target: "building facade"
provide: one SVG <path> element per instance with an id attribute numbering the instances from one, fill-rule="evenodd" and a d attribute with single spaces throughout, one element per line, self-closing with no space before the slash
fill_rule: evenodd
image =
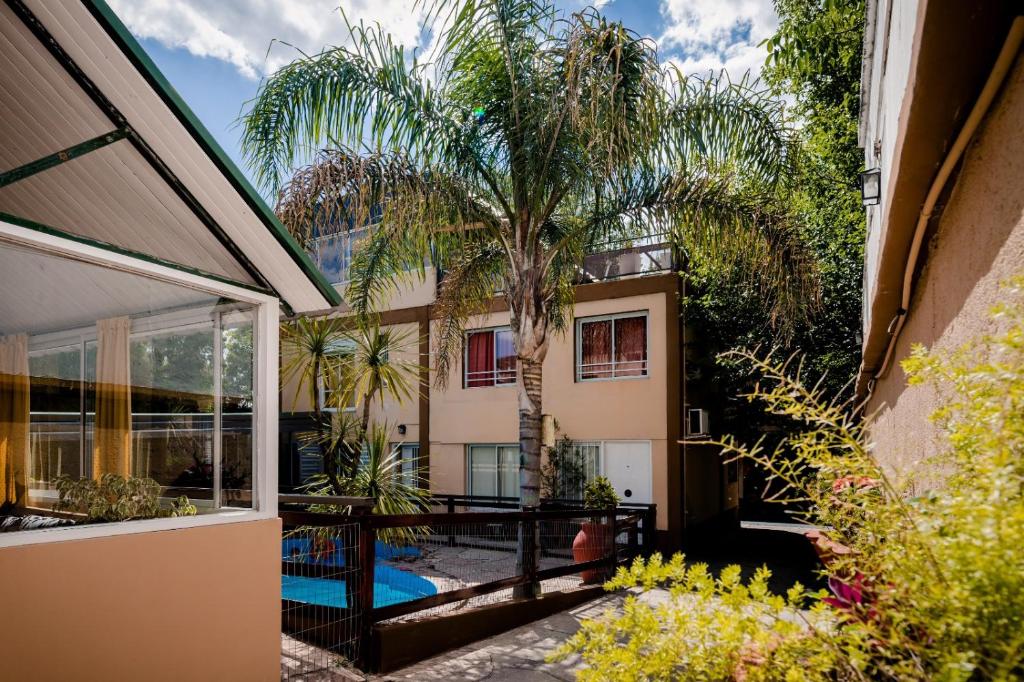
<path id="1" fill-rule="evenodd" d="M 858 382 L 859 396 L 867 399 L 866 412 L 875 416 L 870 430 L 879 458 L 897 473 L 935 452 L 941 435 L 927 417 L 941 405 L 941 396 L 928 387 L 908 387 L 900 361 L 908 356 L 914 343 L 948 350 L 996 328 L 989 309 L 999 296 L 1001 282 L 1024 271 L 1024 67 L 1019 56 L 1024 27 L 1016 2 L 937 2 L 933 0 L 868 0 L 860 135 L 867 168 L 878 174 L 880 193 L 868 207 L 866 259 L 864 277 L 864 359 Z"/>
<path id="2" fill-rule="evenodd" d="M 710 435 L 710 417 L 685 382 L 687 330 L 680 309 L 682 282 L 669 245 L 655 241 L 645 246 L 611 246 L 586 258 L 576 292 L 571 322 L 553 338 L 543 368 L 543 412 L 554 425 L 554 438 L 569 437 L 584 479 L 605 474 L 624 502 L 656 504 L 659 536 L 663 547 L 680 547 L 685 530 L 735 514 L 740 494 L 735 466 L 724 466 L 715 448 L 680 442 Z M 434 493 L 518 498 L 519 468 L 516 372 L 507 305 L 500 295 L 491 301 L 488 312 L 468 319 L 461 356 L 451 363 L 449 375 L 441 388 L 436 375 L 437 332 L 433 307 L 439 277 L 429 267 L 424 281 L 414 275 L 401 286 L 381 316 L 382 325 L 395 328 L 412 340 L 405 359 L 424 366 L 418 399 L 401 404 L 386 400 L 383 409 L 373 408 L 372 420 L 387 423 L 409 469 L 418 467 Z M 309 426 L 308 399 L 283 386 L 282 481 L 296 486 L 321 466 L 316 452 L 303 453 L 298 435 Z M 351 238 L 336 238 L 333 245 L 315 244 L 311 251 L 326 273 L 343 290 Z M 334 314 L 346 314 L 342 306 Z"/>

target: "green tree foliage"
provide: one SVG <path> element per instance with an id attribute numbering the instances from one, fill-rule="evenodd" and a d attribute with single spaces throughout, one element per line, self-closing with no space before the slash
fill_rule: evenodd
<path id="1" fill-rule="evenodd" d="M 548 0 L 434 0 L 425 3 L 437 44 L 425 61 L 407 51 L 377 26 L 351 25 L 347 42 L 290 63 L 264 82 L 244 119 L 243 148 L 259 181 L 279 192 L 278 215 L 300 240 L 373 223 L 368 239 L 355 256 L 346 298 L 360 314 L 381 306 L 408 272 L 423 274 L 427 259 L 445 273 L 434 308 L 438 317 L 436 380 L 443 385 L 461 348 L 466 318 L 485 310 L 499 290 L 508 302 L 516 356 L 523 505 L 539 502 L 542 366 L 551 340 L 570 320 L 573 289 L 584 254 L 611 239 L 671 234 L 693 259 L 735 265 L 746 283 L 767 293 L 768 306 L 783 324 L 803 314 L 818 284 L 774 190 L 792 166 L 790 131 L 779 103 L 742 80 L 688 78 L 660 62 L 654 43 L 591 8 L 567 15 Z M 312 158 L 314 163 L 293 173 L 294 166 Z"/>
<path id="2" fill-rule="evenodd" d="M 814 259 L 820 275 L 821 305 L 808 322 L 796 325 L 790 335 L 781 335 L 770 323 L 761 295 L 729 273 L 695 264 L 686 309 L 690 319 L 700 327 L 701 356 L 711 358 L 728 349 L 780 346 L 801 351 L 808 371 L 824 376 L 823 385 L 833 396 L 841 393 L 857 372 L 860 361 L 862 266 L 865 222 L 856 179 L 863 163 L 857 140 L 864 0 L 775 0 L 780 28 L 766 43 L 769 55 L 763 74 L 766 81 L 778 94 L 793 100 L 793 112 L 799 120 L 800 164 L 785 194 L 801 225 L 801 237 Z M 722 431 L 751 438 L 781 425 L 779 421 L 756 412 L 734 397 L 749 389 L 749 373 L 728 358 L 704 363 L 697 371 L 720 389 L 719 397 L 726 416 Z"/>
<path id="3" fill-rule="evenodd" d="M 782 680 L 1017 680 L 1024 675 L 1024 437 L 1024 276 L 1008 285 L 1006 299 L 993 311 L 995 332 L 950 352 L 929 351 L 918 345 L 903 365 L 913 390 L 937 391 L 941 407 L 931 416 L 945 434 L 945 448 L 896 476 L 881 466 L 870 448 L 865 423 L 818 388 L 807 387 L 794 364 L 742 354 L 740 358 L 754 365 L 759 382 L 747 399 L 794 424 L 784 442 L 773 451 L 727 439 L 721 444 L 727 454 L 756 462 L 770 471 L 780 499 L 809 501 L 807 520 L 822 528 L 817 544 L 832 594 L 806 595 L 797 585 L 785 599 L 767 592 L 763 571 L 744 585 L 735 566 L 712 578 L 701 565 L 687 566 L 681 557 L 664 566 L 659 558 L 621 570 L 610 587 L 670 587 L 668 599 L 655 603 L 630 597 L 622 615 L 586 625 L 560 653 L 582 652 L 589 679 Z"/>

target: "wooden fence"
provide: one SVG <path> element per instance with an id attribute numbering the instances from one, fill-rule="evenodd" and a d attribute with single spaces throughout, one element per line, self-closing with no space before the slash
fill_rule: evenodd
<path id="1" fill-rule="evenodd" d="M 491 605 L 508 602 L 529 602 L 541 594 L 541 582 L 590 571 L 608 576 L 615 567 L 655 551 L 655 505 L 641 505 L 602 510 L 562 509 L 519 509 L 512 498 L 487 498 L 449 495 L 435 496 L 431 506 L 442 506 L 445 512 L 398 515 L 370 515 L 367 501 L 357 498 L 340 498 L 329 503 L 350 506 L 352 514 L 333 514 L 286 508 L 285 505 L 323 503 L 323 499 L 283 495 L 281 517 L 287 534 L 297 528 L 336 533 L 344 550 L 344 565 L 326 568 L 316 562 L 282 559 L 283 576 L 329 577 L 346 581 L 344 608 L 308 607 L 285 600 L 283 628 L 316 645 L 340 653 L 366 670 L 393 670 L 397 661 L 381 660 L 383 623 L 422 612 L 432 614 L 435 626 L 439 607 L 505 591 Z M 481 547 L 515 554 L 515 569 L 513 574 L 394 603 L 375 604 L 375 573 L 378 569 L 378 537 L 387 529 L 421 529 L 426 543 L 441 547 Z M 604 541 L 596 558 L 575 563 L 571 557 L 571 545 L 578 523 L 598 522 L 611 541 Z M 480 544 L 480 528 L 504 528 L 504 545 Z M 542 566 L 543 557 L 555 556 L 565 560 L 561 565 Z M 350 623 L 346 628 L 327 628 L 326 621 Z M 460 508 L 487 507 L 498 511 L 455 511 Z M 565 528 L 557 539 L 550 529 L 555 527 Z M 528 603 L 518 610 L 531 611 Z M 404 658 L 411 656 L 405 646 Z"/>

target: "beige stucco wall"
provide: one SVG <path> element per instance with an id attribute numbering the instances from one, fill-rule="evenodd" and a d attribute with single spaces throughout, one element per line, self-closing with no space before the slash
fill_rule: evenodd
<path id="1" fill-rule="evenodd" d="M 935 451 L 942 443 L 941 435 L 927 419 L 942 399 L 931 387 L 906 387 L 906 376 L 897 362 L 907 356 L 913 343 L 950 350 L 977 335 L 994 331 L 996 326 L 989 316 L 989 309 L 999 298 L 999 284 L 1009 276 L 1024 272 L 1024 134 L 1024 66 L 1019 59 L 1002 93 L 969 151 L 927 251 L 925 265 L 917 282 L 910 313 L 895 350 L 896 366 L 877 384 L 867 410 L 877 413 L 871 432 L 879 458 L 896 470 L 906 470 L 915 462 Z"/>
<path id="2" fill-rule="evenodd" d="M 186 529 L 57 542 L 0 549 L 0 679 L 40 682 L 74 680 L 78 682 L 216 680 L 250 682 L 280 679 L 280 521 L 273 519 Z"/>
<path id="3" fill-rule="evenodd" d="M 434 302 L 436 295 L 437 274 L 433 266 L 427 266 L 422 273 L 416 272 L 406 272 L 394 279 L 395 288 L 386 293 L 382 301 L 378 302 L 377 309 L 382 310 L 395 310 L 418 307 L 430 304 Z M 345 298 L 347 285 L 337 285 L 336 288 Z"/>
<path id="4" fill-rule="evenodd" d="M 652 489 L 654 502 L 658 505 L 658 528 L 667 528 L 668 489 L 667 478 L 667 397 L 666 294 L 658 293 L 623 298 L 577 303 L 574 316 L 579 317 L 638 311 L 648 312 L 649 369 L 647 378 L 604 381 L 574 382 L 574 325 L 553 339 L 544 363 L 543 410 L 559 422 L 561 432 L 575 440 L 649 440 L 652 444 Z M 447 389 L 443 392 L 432 387 L 430 397 L 430 480 L 435 491 L 463 493 L 466 483 L 466 443 L 518 443 L 518 422 L 516 389 L 514 385 L 462 388 L 462 357 L 453 366 Z M 471 329 L 508 325 L 510 315 L 506 312 L 473 318 L 466 327 Z"/>

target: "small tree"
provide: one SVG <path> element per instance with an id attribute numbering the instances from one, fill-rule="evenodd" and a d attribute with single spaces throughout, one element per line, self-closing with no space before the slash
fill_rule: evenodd
<path id="1" fill-rule="evenodd" d="M 326 478 L 335 495 L 344 495 L 348 486 L 343 478 L 354 479 L 358 472 L 360 459 L 370 433 L 370 408 L 375 401 L 382 405 L 386 395 L 399 402 L 410 399 L 418 393 L 412 388 L 419 379 L 420 366 L 401 357 L 414 342 L 411 334 L 381 328 L 374 320 L 362 317 L 327 317 L 311 318 L 301 317 L 282 325 L 283 362 L 281 372 L 283 384 L 294 383 L 293 401 L 306 392 L 312 408 L 315 429 L 306 441 L 317 447 L 323 459 Z M 353 405 L 360 409 L 361 417 L 357 422 L 348 410 Z"/>

